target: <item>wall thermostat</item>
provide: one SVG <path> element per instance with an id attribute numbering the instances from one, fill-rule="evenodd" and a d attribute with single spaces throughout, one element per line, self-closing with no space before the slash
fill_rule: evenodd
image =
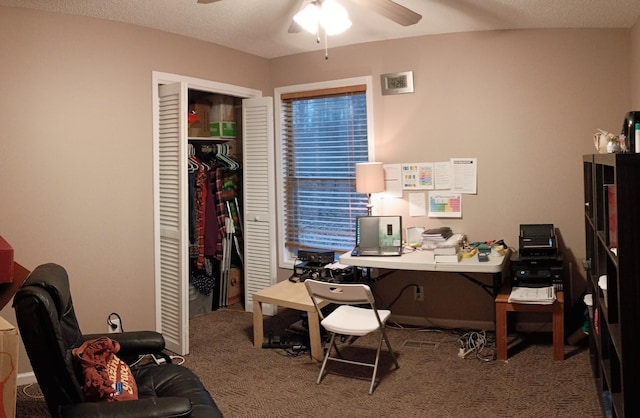
<path id="1" fill-rule="evenodd" d="M 405 71 L 407 72 L 390 73 L 381 75 L 381 85 L 382 95 L 391 95 L 409 93 L 414 93 L 413 80 L 413 71 Z"/>

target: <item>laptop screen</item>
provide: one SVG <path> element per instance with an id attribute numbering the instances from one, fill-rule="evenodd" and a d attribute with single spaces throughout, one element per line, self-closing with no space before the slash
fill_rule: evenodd
<path id="1" fill-rule="evenodd" d="M 397 247 L 401 247 L 402 243 L 402 229 L 400 216 L 367 216 L 365 217 L 358 217 L 356 221 L 356 247 L 363 248 L 374 248 Z"/>

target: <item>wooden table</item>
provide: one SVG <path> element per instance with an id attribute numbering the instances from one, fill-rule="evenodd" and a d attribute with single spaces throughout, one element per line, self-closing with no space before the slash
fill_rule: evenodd
<path id="1" fill-rule="evenodd" d="M 308 321 L 311 355 L 312 360 L 321 362 L 324 356 L 320 334 L 320 327 L 318 314 L 303 282 L 295 283 L 285 280 L 267 288 L 260 290 L 253 294 L 253 317 L 254 347 L 261 348 L 263 343 L 264 337 L 262 304 L 267 303 L 298 310 L 306 312 L 308 317 Z M 326 302 L 321 301 L 320 307 L 326 306 Z"/>
<path id="2" fill-rule="evenodd" d="M 496 360 L 507 361 L 507 312 L 548 312 L 552 314 L 553 346 L 553 359 L 559 361 L 564 360 L 564 294 L 561 290 L 556 292 L 556 302 L 547 305 L 535 304 L 509 303 L 508 299 L 511 292 L 511 285 L 506 282 L 495 300 L 496 308 Z"/>

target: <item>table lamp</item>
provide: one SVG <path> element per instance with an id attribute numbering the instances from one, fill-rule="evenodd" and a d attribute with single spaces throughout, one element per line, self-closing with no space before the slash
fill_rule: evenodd
<path id="1" fill-rule="evenodd" d="M 366 193 L 368 196 L 367 210 L 368 208 L 368 216 L 372 216 L 372 209 L 373 205 L 371 199 L 371 194 L 385 191 L 384 172 L 383 164 L 380 162 L 367 162 L 365 163 L 356 163 L 355 167 L 356 181 L 356 191 L 359 193 Z"/>

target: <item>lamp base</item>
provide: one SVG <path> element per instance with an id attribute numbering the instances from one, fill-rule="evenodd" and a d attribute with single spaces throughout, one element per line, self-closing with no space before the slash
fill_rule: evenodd
<path id="1" fill-rule="evenodd" d="M 373 206 L 371 197 L 371 193 L 368 193 L 368 201 L 367 205 L 368 215 L 366 216 L 372 216 L 372 210 Z"/>

